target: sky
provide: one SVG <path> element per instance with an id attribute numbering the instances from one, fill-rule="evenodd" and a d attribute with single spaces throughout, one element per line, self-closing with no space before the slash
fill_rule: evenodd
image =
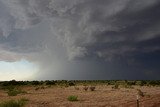
<path id="1" fill-rule="evenodd" d="M 63 80 L 106 80 L 114 79 L 137 80 L 137 79 L 144 80 L 156 80 L 160 79 L 160 10 L 160 0 L 0 0 L 0 81 L 5 80 Z"/>
<path id="2" fill-rule="evenodd" d="M 33 75 L 34 77 L 34 73 L 36 73 L 38 71 L 35 65 L 32 64 L 27 61 L 22 59 L 22 60 L 10 63 L 11 62 L 0 61 L 1 68 L 0 66 L 2 72 L 0 72 L 0 78 L 1 76 L 0 80 L 3 80 L 1 81 L 11 79 L 15 80 L 13 79 L 20 80 L 28 80 L 34 78 Z"/>

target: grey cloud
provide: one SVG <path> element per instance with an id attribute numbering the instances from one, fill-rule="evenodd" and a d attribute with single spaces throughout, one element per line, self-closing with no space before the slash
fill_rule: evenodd
<path id="1" fill-rule="evenodd" d="M 7 56 L 11 56 L 13 58 L 7 58 L 15 60 L 22 56 L 21 55 L 25 54 L 26 59 L 33 61 L 37 60 L 43 70 L 44 69 L 52 72 L 53 67 L 49 67 L 49 64 L 56 65 L 55 70 L 60 71 L 65 71 L 60 65 L 62 65 L 67 68 L 67 63 L 69 63 L 69 69 L 75 62 L 73 61 L 78 61 L 82 62 L 88 60 L 87 64 L 91 61 L 95 65 L 94 61 L 104 60 L 103 64 L 110 62 L 110 66 L 116 62 L 113 61 L 117 60 L 119 61 L 125 58 L 128 59 L 136 59 L 136 56 L 142 54 L 150 54 L 156 52 L 160 50 L 160 34 L 159 30 L 160 24 L 160 12 L 159 10 L 160 4 L 159 0 L 100 0 L 101 1 L 95 0 L 38 0 L 0 0 L 0 46 L 6 47 L 1 49 L 7 53 L 6 57 Z M 3 53 L 0 57 L 1 60 L 7 60 Z M 78 64 L 77 68 L 80 68 L 86 65 L 82 64 Z M 102 68 L 106 69 L 104 64 Z M 14 53 L 13 56 L 10 54 Z M 113 68 L 109 68 L 109 70 Z"/>
<path id="2" fill-rule="evenodd" d="M 8 35 L 15 29 L 30 29 L 36 25 L 44 21 L 45 20 L 49 20 L 52 24 L 49 25 L 52 29 L 53 36 L 56 36 L 58 39 L 67 50 L 67 52 L 69 59 L 74 59 L 74 57 L 83 57 L 93 53 L 88 47 L 94 48 L 95 44 L 98 45 L 103 45 L 104 49 L 98 50 L 93 50 L 99 53 L 103 53 L 103 57 L 106 54 L 106 57 L 114 56 L 114 52 L 109 52 L 113 49 L 106 48 L 107 45 L 114 45 L 118 49 L 114 49 L 115 53 L 118 51 L 122 49 L 123 53 L 128 53 L 130 47 L 130 54 L 133 50 L 133 48 L 136 48 L 136 43 L 143 40 L 155 38 L 160 34 L 158 29 L 159 25 L 159 17 L 158 13 L 159 7 L 159 3 L 157 0 L 149 1 L 139 0 L 141 1 L 121 0 L 117 1 L 117 0 L 105 0 L 100 1 L 92 0 L 83 1 L 73 0 L 66 1 L 62 0 L 49 0 L 45 1 L 41 0 L 37 1 L 38 0 L 12 0 L 14 1 L 6 0 L 1 0 L 1 2 L 5 4 L 5 8 L 8 7 L 7 12 L 14 20 L 11 20 L 11 22 L 7 22 L 11 19 L 6 19 L 1 25 L 1 31 L 3 31 L 4 35 Z M 123 47 L 126 45 L 122 43 L 130 41 L 131 45 L 126 49 L 124 49 L 128 51 L 123 51 Z M 23 43 L 27 43 L 22 36 L 20 39 Z M 156 18 L 151 15 L 157 15 Z M 1 20 L 5 20 L 2 17 Z M 39 39 L 45 39 L 43 37 Z M 47 36 L 46 38 L 51 38 Z M 19 44 L 20 46 L 24 44 Z M 10 25 L 6 24 L 9 23 Z M 6 31 L 2 30 L 5 29 Z M 30 48 L 30 46 L 27 47 Z M 107 52 L 111 54 L 106 53 Z"/>

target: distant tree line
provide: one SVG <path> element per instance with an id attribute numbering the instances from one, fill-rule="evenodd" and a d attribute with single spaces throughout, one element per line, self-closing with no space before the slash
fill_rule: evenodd
<path id="1" fill-rule="evenodd" d="M 20 81 L 13 80 L 9 81 L 2 81 L 0 82 L 0 86 L 6 86 L 15 85 L 19 86 L 26 85 L 61 85 L 74 86 L 80 84 L 78 85 L 83 85 L 92 84 L 94 85 L 99 84 L 116 85 L 114 84 L 122 85 L 126 84 L 128 85 L 132 85 L 147 86 L 160 86 L 160 80 L 53 80 L 37 81 Z"/>

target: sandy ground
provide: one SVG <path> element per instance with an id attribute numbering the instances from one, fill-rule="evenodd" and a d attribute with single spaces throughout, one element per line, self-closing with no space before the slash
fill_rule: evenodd
<path id="1" fill-rule="evenodd" d="M 25 94 L 20 94 L 16 96 L 8 96 L 5 91 L 1 90 L 0 91 L 0 101 L 5 101 L 11 99 L 16 99 L 25 98 L 29 99 L 28 103 L 27 103 L 26 107 L 136 107 L 136 103 L 137 89 L 143 90 L 141 91 L 144 92 L 145 96 L 140 98 L 139 100 L 140 106 L 138 107 L 160 107 L 160 87 L 139 87 L 137 86 L 132 89 L 128 88 L 112 89 L 112 86 L 98 85 L 95 91 L 84 91 L 83 88 L 85 86 L 76 86 L 79 87 L 79 90 L 76 90 L 74 86 L 70 87 L 61 87 L 55 86 L 43 89 L 35 90 L 36 87 L 23 87 L 21 88 L 29 93 Z M 75 95 L 78 96 L 78 101 L 74 102 L 71 102 L 67 100 L 67 97 L 71 95 Z"/>

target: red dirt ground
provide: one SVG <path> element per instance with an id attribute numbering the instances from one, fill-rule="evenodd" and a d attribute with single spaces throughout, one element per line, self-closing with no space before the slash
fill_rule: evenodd
<path id="1" fill-rule="evenodd" d="M 6 92 L 2 90 L 0 90 L 0 102 L 5 101 L 11 99 L 16 99 L 25 98 L 29 99 L 28 103 L 27 103 L 26 107 L 136 107 L 136 103 L 137 89 L 139 89 L 143 92 L 145 96 L 144 97 L 140 97 L 139 102 L 140 107 L 160 107 L 160 87 L 142 87 L 136 86 L 132 89 L 128 88 L 112 89 L 112 86 L 102 85 L 97 85 L 95 91 L 84 91 L 83 88 L 85 86 L 77 86 L 80 90 L 76 90 L 74 86 L 70 87 L 63 87 L 55 86 L 48 88 L 50 87 L 45 87 L 45 89 L 40 89 L 36 91 L 35 88 L 37 88 L 32 86 L 28 87 L 20 87 L 24 90 L 27 91 L 27 94 L 20 94 L 16 96 L 8 96 Z M 78 101 L 73 102 L 67 101 L 67 97 L 71 95 L 75 95 L 78 96 Z"/>

